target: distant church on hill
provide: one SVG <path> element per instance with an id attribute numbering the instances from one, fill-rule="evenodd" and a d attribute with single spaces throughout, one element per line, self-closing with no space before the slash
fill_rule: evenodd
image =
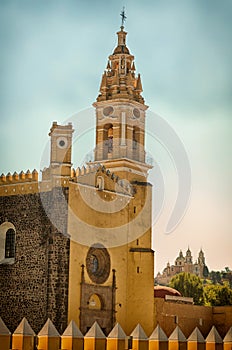
<path id="1" fill-rule="evenodd" d="M 201 278 L 207 278 L 209 273 L 208 268 L 205 262 L 205 258 L 204 253 L 201 248 L 198 257 L 198 258 L 194 263 L 191 251 L 188 247 L 185 257 L 183 254 L 181 249 L 179 253 L 179 254 L 175 261 L 175 265 L 170 265 L 170 263 L 168 262 L 162 273 L 158 273 L 155 279 L 155 283 L 162 285 L 168 285 L 174 275 L 183 272 L 194 274 L 200 277 Z"/>
<path id="2" fill-rule="evenodd" d="M 63 126 L 54 121 L 49 132 L 50 140 L 50 165 L 42 171 L 42 180 L 38 181 L 38 174 L 36 170 L 0 176 L 0 316 L 12 333 L 23 318 L 27 319 L 34 331 L 38 333 L 49 317 L 61 335 L 73 319 L 84 335 L 96 321 L 104 333 L 108 335 L 118 321 L 128 336 L 139 323 L 150 336 L 158 322 L 169 335 L 178 323 L 188 335 L 197 325 L 204 334 L 210 331 L 213 324 L 219 324 L 223 332 L 227 331 L 230 323 L 230 315 L 225 308 L 219 314 L 224 316 L 222 324 L 216 313 L 191 304 L 185 305 L 159 298 L 154 298 L 154 252 L 152 248 L 152 186 L 147 179 L 150 166 L 146 161 L 145 145 L 146 105 L 142 96 L 142 85 L 140 75 L 136 73 L 134 58 L 126 44 L 126 34 L 123 24 L 117 34 L 117 44 L 109 59 L 101 80 L 100 91 L 93 105 L 96 113 L 96 139 L 94 160 L 79 168 L 72 168 L 72 139 L 74 131 L 71 122 Z M 198 265 L 192 265 L 191 256 L 186 260 L 180 255 L 176 269 L 180 269 L 184 266 L 199 268 L 199 274 L 203 274 L 204 256 L 202 251 Z M 192 317 L 186 323 L 186 314 Z"/>

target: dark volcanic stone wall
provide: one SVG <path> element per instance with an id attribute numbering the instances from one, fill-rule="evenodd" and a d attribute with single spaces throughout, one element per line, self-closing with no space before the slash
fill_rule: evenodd
<path id="1" fill-rule="evenodd" d="M 11 265 L 4 264 L 0 264 L 0 315 L 10 330 L 14 331 L 23 317 L 26 317 L 35 332 L 39 332 L 49 316 L 55 324 L 58 330 L 61 331 L 66 327 L 67 323 L 68 283 L 69 255 L 69 239 L 67 235 L 67 203 L 62 202 L 59 207 L 59 197 L 64 193 L 60 187 L 49 192 L 37 194 L 31 194 L 0 197 L 0 225 L 7 220 L 14 225 L 16 229 L 16 244 L 15 263 Z M 59 215 L 59 219 L 62 223 L 65 234 L 59 232 L 50 222 L 44 209 L 45 202 L 54 215 Z"/>

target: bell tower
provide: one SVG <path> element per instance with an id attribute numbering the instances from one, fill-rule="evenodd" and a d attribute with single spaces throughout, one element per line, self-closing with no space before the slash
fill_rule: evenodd
<path id="1" fill-rule="evenodd" d="M 151 247 L 152 235 L 152 186 L 147 180 L 148 170 L 152 167 L 146 163 L 145 144 L 145 114 L 147 107 L 142 96 L 142 86 L 140 74 L 136 75 L 134 57 L 130 52 L 126 44 L 126 33 L 122 22 L 121 28 L 117 33 L 117 45 L 109 59 L 101 80 L 100 91 L 94 104 L 96 115 L 96 143 L 94 161 L 87 163 L 87 167 L 78 172 L 78 178 L 70 182 L 69 193 L 69 206 L 72 210 L 69 216 L 69 233 L 71 237 L 70 252 L 69 315 L 69 320 L 74 319 L 84 334 L 89 329 L 96 319 L 101 327 L 107 334 L 118 321 L 128 335 L 139 322 L 147 333 L 151 333 L 154 328 L 155 321 L 154 314 L 154 252 Z M 121 15 L 125 16 L 124 10 Z"/>
<path id="2" fill-rule="evenodd" d="M 53 122 L 49 135 L 51 138 L 51 142 L 50 165 L 50 174 L 52 175 L 64 177 L 62 176 L 71 176 L 71 167 L 72 165 L 71 158 L 72 138 L 73 130 L 71 122 L 67 125 L 58 125 L 57 122 Z"/>
<path id="3" fill-rule="evenodd" d="M 148 107 L 144 104 L 144 99 L 141 94 L 143 90 L 140 74 L 136 75 L 135 70 L 134 56 L 132 56 L 126 44 L 126 34 L 123 24 L 117 33 L 118 39 L 117 45 L 113 52 L 109 57 L 107 66 L 102 76 L 100 87 L 100 91 L 96 101 L 93 105 L 96 110 L 96 137 L 95 162 L 101 162 L 109 170 L 129 180 L 133 180 L 147 177 L 147 172 L 150 167 L 145 161 L 145 151 L 144 147 L 145 139 L 145 112 Z"/>

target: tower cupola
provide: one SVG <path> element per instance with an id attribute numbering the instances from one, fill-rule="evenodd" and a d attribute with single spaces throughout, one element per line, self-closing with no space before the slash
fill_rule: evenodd
<path id="1" fill-rule="evenodd" d="M 122 18 L 122 23 L 120 29 L 117 33 L 117 45 L 112 54 L 108 57 L 108 61 L 105 69 L 102 75 L 99 94 L 96 100 L 93 104 L 96 110 L 96 137 L 95 162 L 104 162 L 105 167 L 121 175 L 121 169 L 127 173 L 122 175 L 135 180 L 138 178 L 128 174 L 129 172 L 138 173 L 141 180 L 147 177 L 147 171 L 152 167 L 145 162 L 145 112 L 148 107 L 144 104 L 144 99 L 141 94 L 143 90 L 141 78 L 140 74 L 137 75 L 135 66 L 134 57 L 130 52 L 127 46 L 126 40 L 127 32 L 124 31 L 125 11 L 123 10 L 121 14 Z"/>

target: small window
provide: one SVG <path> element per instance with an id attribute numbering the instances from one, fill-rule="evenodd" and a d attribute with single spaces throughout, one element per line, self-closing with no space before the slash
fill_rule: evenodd
<path id="1" fill-rule="evenodd" d="M 9 229 L 8 229 L 6 233 L 5 246 L 5 258 L 14 258 L 15 256 L 15 231 L 11 228 Z"/>
<path id="2" fill-rule="evenodd" d="M 90 309 L 97 310 L 101 310 L 102 308 L 102 302 L 100 298 L 97 294 L 92 294 L 89 299 L 88 304 L 88 308 Z"/>
<path id="3" fill-rule="evenodd" d="M 138 265 L 137 267 L 137 273 L 141 272 L 140 271 L 140 269 Z"/>
<path id="4" fill-rule="evenodd" d="M 15 254 L 16 236 L 16 230 L 14 226 L 11 222 L 6 221 L 0 225 L 0 264 L 10 264 L 14 263 Z"/>
<path id="5" fill-rule="evenodd" d="M 99 188 L 97 189 L 101 191 L 104 190 L 104 178 L 102 176 L 98 176 L 97 179 L 97 186 L 95 187 Z"/>

